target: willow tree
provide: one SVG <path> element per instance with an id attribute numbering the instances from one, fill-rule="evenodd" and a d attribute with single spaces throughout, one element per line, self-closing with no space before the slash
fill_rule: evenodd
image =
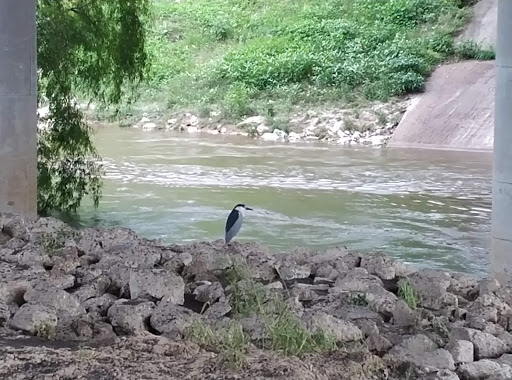
<path id="1" fill-rule="evenodd" d="M 145 27 L 149 9 L 149 0 L 38 0 L 37 7 L 39 90 L 39 101 L 49 105 L 48 123 L 49 127 L 38 131 L 38 213 L 54 211 L 73 213 L 77 211 L 84 197 L 90 196 L 97 207 L 101 194 L 101 167 L 98 154 L 91 141 L 91 131 L 85 120 L 78 101 L 93 101 L 100 105 L 117 107 L 121 102 L 131 98 L 137 86 L 144 77 L 148 64 L 148 58 L 145 46 Z"/>

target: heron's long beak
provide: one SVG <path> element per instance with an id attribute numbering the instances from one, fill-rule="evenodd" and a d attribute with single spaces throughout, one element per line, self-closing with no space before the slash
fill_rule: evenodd
<path id="1" fill-rule="evenodd" d="M 246 210 L 251 210 L 252 212 L 253 209 L 249 207 L 245 207 Z"/>

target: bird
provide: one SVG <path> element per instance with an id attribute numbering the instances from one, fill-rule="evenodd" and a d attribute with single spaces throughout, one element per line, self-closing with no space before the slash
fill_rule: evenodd
<path id="1" fill-rule="evenodd" d="M 228 244 L 238 233 L 242 225 L 245 210 L 254 210 L 244 204 L 237 204 L 232 210 L 227 219 L 225 229 L 225 243 Z"/>

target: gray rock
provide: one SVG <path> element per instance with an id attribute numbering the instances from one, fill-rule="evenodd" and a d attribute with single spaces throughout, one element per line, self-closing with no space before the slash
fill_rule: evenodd
<path id="1" fill-rule="evenodd" d="M 15 314 L 19 309 L 21 307 L 14 303 L 6 304 L 0 302 L 0 326 L 2 326 L 15 315 Z"/>
<path id="2" fill-rule="evenodd" d="M 4 248 L 6 248 L 14 250 L 19 250 L 26 246 L 27 244 L 27 242 L 21 239 L 17 238 L 12 238 L 6 242 Z"/>
<path id="3" fill-rule="evenodd" d="M 470 293 L 474 291 L 478 286 L 477 280 L 473 277 L 466 274 L 460 273 L 451 273 L 450 278 L 451 283 L 447 290 L 449 292 L 461 297 L 468 298 Z"/>
<path id="4" fill-rule="evenodd" d="M 454 318 L 459 319 L 465 319 L 467 314 L 467 310 L 462 308 L 458 308 L 454 310 L 454 315 L 453 313 Z"/>
<path id="5" fill-rule="evenodd" d="M 18 238 L 22 240 L 29 241 L 29 228 L 31 228 L 32 224 L 31 222 L 22 218 L 18 215 L 7 213 L 2 213 L 0 216 L 0 230 L 12 238 Z"/>
<path id="6" fill-rule="evenodd" d="M 390 318 L 393 314 L 398 299 L 396 295 L 386 290 L 382 287 L 377 285 L 371 284 L 368 288 L 366 294 L 366 298 L 372 310 L 383 315 Z"/>
<path id="7" fill-rule="evenodd" d="M 257 342 L 262 341 L 267 338 L 267 330 L 265 324 L 260 317 L 255 315 L 250 315 L 252 316 L 245 317 L 240 320 L 240 323 L 243 329 L 244 333 L 248 335 L 252 342 Z"/>
<path id="8" fill-rule="evenodd" d="M 390 280 L 394 279 L 396 274 L 394 265 L 392 260 L 384 254 L 380 253 L 375 254 L 375 255 L 367 257 L 363 257 L 361 260 L 361 267 L 366 269 L 369 272 L 367 273 L 376 275 L 383 280 Z"/>
<path id="9" fill-rule="evenodd" d="M 411 265 L 402 262 L 397 260 L 393 260 L 393 265 L 395 272 L 396 277 L 401 278 L 406 278 L 410 275 L 414 273 L 418 270 L 417 268 Z"/>
<path id="10" fill-rule="evenodd" d="M 204 312 L 204 316 L 212 320 L 218 320 L 222 318 L 226 315 L 231 312 L 232 308 L 230 304 L 227 300 L 223 299 L 222 299 L 218 302 L 216 302 L 212 305 Z"/>
<path id="11" fill-rule="evenodd" d="M 481 296 L 487 294 L 492 294 L 500 289 L 501 285 L 500 284 L 496 279 L 490 278 L 484 278 L 478 283 L 479 295 Z"/>
<path id="12" fill-rule="evenodd" d="M 102 316 L 106 316 L 109 309 L 114 303 L 118 299 L 114 295 L 106 293 L 99 297 L 89 298 L 82 304 L 88 313 L 97 313 Z"/>
<path id="13" fill-rule="evenodd" d="M 176 273 L 180 273 L 184 267 L 190 265 L 193 260 L 192 254 L 185 252 L 180 252 L 169 258 L 163 263 L 163 268 L 169 271 Z M 164 251 L 163 254 L 167 254 L 165 253 L 169 251 Z M 164 258 L 161 259 L 164 260 Z"/>
<path id="14" fill-rule="evenodd" d="M 17 260 L 18 264 L 31 267 L 34 266 L 40 266 L 49 265 L 51 262 L 49 255 L 40 248 L 32 244 L 28 244 L 21 250 L 17 254 Z"/>
<path id="15" fill-rule="evenodd" d="M 375 321 L 370 319 L 358 319 L 354 321 L 354 323 L 361 331 L 364 337 L 367 337 L 371 335 L 378 334 L 379 334 L 379 330 L 377 325 Z"/>
<path id="16" fill-rule="evenodd" d="M 377 333 L 376 334 L 372 334 L 367 337 L 366 339 L 366 343 L 368 347 L 369 350 L 372 351 L 379 353 L 384 353 L 388 351 L 393 345 L 387 338 Z"/>
<path id="17" fill-rule="evenodd" d="M 121 263 L 126 266 L 132 268 L 144 268 L 149 269 L 154 267 L 160 262 L 161 256 L 161 251 L 155 246 L 138 241 L 137 243 L 133 244 L 125 242 L 119 242 L 119 245 L 116 245 L 105 251 L 97 265 L 100 269 L 109 269 L 112 265 Z"/>
<path id="18" fill-rule="evenodd" d="M 506 344 L 508 353 L 509 352 L 512 352 L 512 334 L 508 332 L 503 329 L 503 331 L 495 335 L 497 338 L 501 340 Z M 502 329 L 501 326 L 500 329 Z"/>
<path id="19" fill-rule="evenodd" d="M 456 328 L 451 331 L 450 338 L 450 343 L 460 340 L 466 340 L 472 342 L 474 346 L 474 356 L 475 360 L 479 360 L 487 358 L 496 358 L 507 352 L 507 344 L 500 339 L 488 333 L 485 333 L 474 329 L 466 328 Z"/>
<path id="20" fill-rule="evenodd" d="M 121 335 L 137 335 L 147 330 L 146 323 L 152 312 L 155 307 L 153 303 L 148 301 L 128 300 L 123 299 L 114 302 L 114 304 L 109 308 L 107 315 L 116 332 Z"/>
<path id="21" fill-rule="evenodd" d="M 438 270 L 430 269 L 422 269 L 409 276 L 409 282 L 419 295 L 421 304 L 424 307 L 436 310 L 440 310 L 448 305 L 454 304 L 453 297 L 451 299 L 447 290 L 451 283 L 451 277 L 446 273 Z"/>
<path id="22" fill-rule="evenodd" d="M 184 304 L 184 291 L 185 285 L 183 279 L 179 276 L 166 270 L 154 269 L 139 269 L 130 273 L 129 282 L 129 286 L 131 299 L 147 298 L 160 300 L 165 297 L 170 302 L 177 304 Z"/>
<path id="23" fill-rule="evenodd" d="M 319 277 L 315 277 L 314 280 L 313 284 L 318 285 L 332 285 L 334 284 L 334 280 L 329 278 Z"/>
<path id="24" fill-rule="evenodd" d="M 186 334 L 187 328 L 191 326 L 193 322 L 199 319 L 199 316 L 190 310 L 164 299 L 157 306 L 150 318 L 150 325 L 158 332 L 174 338 L 179 338 Z"/>
<path id="25" fill-rule="evenodd" d="M 458 368 L 458 373 L 462 380 L 480 380 L 487 379 L 494 374 L 501 370 L 501 366 L 495 362 L 491 360 L 487 359 L 483 359 L 476 362 L 463 364 Z"/>
<path id="26" fill-rule="evenodd" d="M 205 303 L 212 303 L 224 297 L 224 290 L 220 282 L 215 282 L 211 283 L 207 282 L 202 284 L 195 289 L 193 293 L 197 301 Z"/>
<path id="27" fill-rule="evenodd" d="M 486 380 L 508 380 L 512 379 L 512 367 L 505 365 L 506 366 L 502 366 L 500 370 L 496 373 L 495 373 L 490 377 Z"/>
<path id="28" fill-rule="evenodd" d="M 417 316 L 415 312 L 409 308 L 409 306 L 402 300 L 397 301 L 394 309 L 392 313 L 393 315 L 393 325 L 404 327 L 409 326 L 414 326 L 417 322 Z"/>
<path id="29" fill-rule="evenodd" d="M 306 322 L 308 328 L 312 333 L 320 329 L 330 334 L 339 342 L 349 342 L 364 339 L 361 331 L 357 326 L 350 322 L 333 317 L 333 316 L 323 312 L 316 312 L 302 317 Z"/>
<path id="30" fill-rule="evenodd" d="M 504 354 L 494 361 L 500 364 L 500 365 L 504 365 L 504 364 L 508 365 L 512 367 L 512 354 Z"/>
<path id="31" fill-rule="evenodd" d="M 326 278 L 333 282 L 340 276 L 340 272 L 330 265 L 324 265 L 320 267 L 315 271 L 311 273 L 317 277 L 315 278 Z"/>
<path id="32" fill-rule="evenodd" d="M 63 257 L 56 257 L 52 258 L 53 266 L 51 273 L 55 275 L 68 274 L 75 274 L 78 267 L 81 266 L 81 260 L 77 254 L 68 254 Z"/>
<path id="33" fill-rule="evenodd" d="M 296 283 L 291 290 L 291 297 L 297 297 L 300 302 L 310 302 L 316 299 L 320 296 L 326 296 L 329 290 L 329 285 L 314 285 L 308 284 Z"/>
<path id="34" fill-rule="evenodd" d="M 275 281 L 275 282 L 270 283 L 264 286 L 266 288 L 264 289 L 280 290 L 284 289 L 283 283 L 279 281 Z"/>
<path id="35" fill-rule="evenodd" d="M 383 283 L 381 279 L 375 275 L 365 274 L 356 273 L 356 271 L 352 271 L 343 276 L 337 277 L 333 291 L 354 292 L 368 292 L 371 285 L 383 288 Z"/>
<path id="36" fill-rule="evenodd" d="M 111 286 L 111 281 L 109 277 L 105 275 L 101 275 L 87 283 L 82 285 L 77 291 L 73 293 L 78 299 L 81 304 L 90 299 L 93 298 L 101 297 L 107 290 Z"/>
<path id="37" fill-rule="evenodd" d="M 14 316 L 8 323 L 9 327 L 26 332 L 32 335 L 36 335 L 45 338 L 52 338 L 55 334 L 56 327 L 58 322 L 58 319 L 54 309 L 40 304 L 24 304 L 19 309 Z"/>
<path id="38" fill-rule="evenodd" d="M 60 319 L 57 327 L 55 339 L 64 341 L 75 340 L 80 340 L 89 342 L 94 341 L 98 342 L 99 341 L 113 342 L 116 338 L 112 325 L 103 321 L 99 315 L 92 313 L 76 316 L 63 322 Z"/>
<path id="39" fill-rule="evenodd" d="M 469 363 L 474 361 L 474 345 L 470 341 L 464 340 L 456 340 L 458 341 L 453 341 L 449 343 L 445 348 L 451 353 L 454 360 L 455 364 L 465 363 Z"/>
<path id="40" fill-rule="evenodd" d="M 114 264 L 104 271 L 111 280 L 111 287 L 113 292 L 115 290 L 116 294 L 120 297 L 129 298 L 130 294 L 129 289 L 129 285 L 130 275 L 133 269 L 123 264 Z M 94 271 L 96 272 L 90 276 L 94 278 L 97 276 L 98 272 Z M 101 269 L 97 268 L 100 274 L 104 272 Z"/>
<path id="41" fill-rule="evenodd" d="M 292 263 L 288 262 L 284 262 L 275 268 L 279 271 L 280 278 L 284 281 L 289 281 L 305 279 L 309 277 L 311 273 L 311 269 L 310 265 L 299 265 Z"/>
<path id="42" fill-rule="evenodd" d="M 405 339 L 401 343 L 392 348 L 385 357 L 404 362 L 412 363 L 422 368 L 427 368 L 446 369 L 451 371 L 455 370 L 455 363 L 450 353 L 444 349 L 438 349 L 436 344 L 422 333 Z"/>
<path id="43" fill-rule="evenodd" d="M 440 370 L 435 373 L 431 373 L 427 375 L 421 380 L 460 380 L 459 376 L 455 373 L 451 371 L 447 370 Z"/>
<path id="44" fill-rule="evenodd" d="M 0 246 L 3 246 L 7 244 L 11 238 L 10 236 L 4 233 L 0 230 Z"/>
<path id="45" fill-rule="evenodd" d="M 334 263 L 339 259 L 345 257 L 348 253 L 347 249 L 341 248 L 335 247 L 337 248 L 332 248 L 322 252 L 318 252 L 310 256 L 309 260 L 312 265 L 312 272 L 315 273 L 318 268 L 328 265 L 329 266 L 334 267 Z"/>
<path id="46" fill-rule="evenodd" d="M 476 299 L 468 308 L 468 312 L 466 318 L 470 327 L 481 329 L 484 327 L 486 322 L 498 323 L 499 321 L 505 324 L 508 318 L 512 313 L 512 308 L 493 294 L 483 294 Z"/>
<path id="47" fill-rule="evenodd" d="M 73 295 L 61 289 L 54 288 L 47 286 L 43 286 L 39 287 L 29 287 L 24 295 L 25 301 L 30 304 L 37 304 L 52 308 L 57 312 L 59 319 L 67 315 L 73 316 L 76 315 L 85 314 L 85 309 L 80 304 L 79 300 Z"/>

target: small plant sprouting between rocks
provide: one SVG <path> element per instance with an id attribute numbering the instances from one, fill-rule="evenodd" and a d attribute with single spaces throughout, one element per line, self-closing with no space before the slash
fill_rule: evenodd
<path id="1" fill-rule="evenodd" d="M 370 304 L 369 303 L 366 297 L 366 293 L 354 292 L 350 294 L 349 303 L 353 305 L 360 306 L 367 306 Z"/>
<path id="2" fill-rule="evenodd" d="M 77 238 L 79 233 L 77 231 L 64 229 L 60 229 L 52 233 L 44 233 L 38 236 L 36 240 L 36 244 L 40 246 L 46 253 L 50 255 L 54 253 L 59 249 L 63 248 L 67 240 L 73 240 Z"/>
<path id="3" fill-rule="evenodd" d="M 35 326 L 35 335 L 40 338 L 50 340 L 54 338 L 56 333 L 55 328 L 55 326 L 49 323 L 45 322 L 42 322 Z"/>
<path id="4" fill-rule="evenodd" d="M 398 283 L 398 295 L 413 311 L 417 308 L 419 301 L 419 296 L 408 280 L 402 278 Z"/>
<path id="5" fill-rule="evenodd" d="M 231 321 L 227 328 L 221 329 L 216 328 L 215 331 L 208 325 L 203 322 L 195 321 L 189 328 L 187 336 L 190 340 L 202 347 L 219 353 L 224 362 L 236 368 L 240 368 L 245 362 L 245 355 L 246 347 L 245 336 L 242 327 L 238 321 Z"/>

